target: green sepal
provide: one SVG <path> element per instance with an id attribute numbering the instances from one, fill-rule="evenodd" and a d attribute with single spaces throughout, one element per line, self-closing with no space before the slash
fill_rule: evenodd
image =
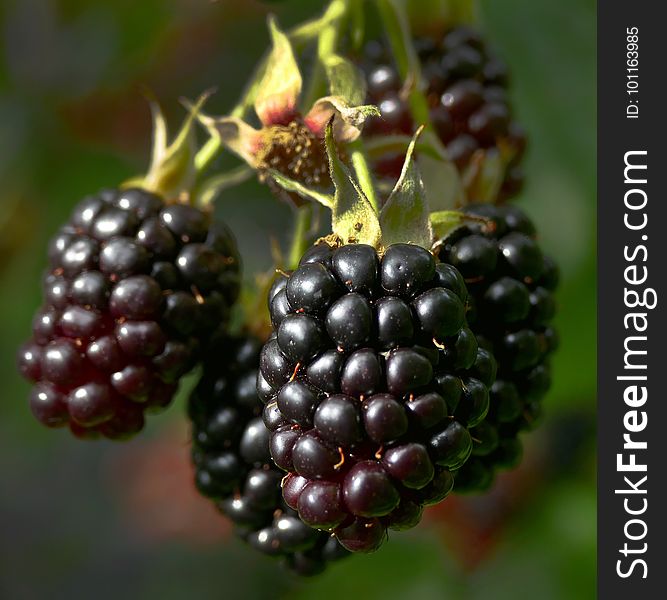
<path id="1" fill-rule="evenodd" d="M 270 125 L 287 121 L 296 113 L 298 100 L 302 86 L 302 79 L 290 40 L 287 35 L 278 28 L 274 18 L 270 16 L 268 22 L 273 47 L 268 59 L 267 66 L 257 91 L 254 103 L 256 113 L 264 125 Z"/>
<path id="2" fill-rule="evenodd" d="M 416 142 L 415 150 L 418 154 L 416 160 L 425 187 L 429 192 L 429 203 L 431 210 L 450 210 L 462 205 L 466 199 L 462 180 L 457 168 L 448 157 L 444 148 L 430 130 L 426 130 Z M 379 159 L 389 154 L 404 153 L 411 142 L 411 137 L 404 135 L 391 135 L 389 136 L 375 136 L 366 141 L 365 147 L 371 159 Z"/>
<path id="3" fill-rule="evenodd" d="M 366 96 L 366 84 L 365 79 L 359 69 L 352 63 L 348 60 L 337 54 L 330 54 L 328 55 L 319 57 L 324 67 L 328 83 L 330 95 L 339 97 L 345 100 L 347 106 L 357 106 L 362 104 Z"/>
<path id="4" fill-rule="evenodd" d="M 415 145 L 424 128 L 420 126 L 408 147 L 400 177 L 380 213 L 380 221 L 382 233 L 382 243 L 384 247 L 397 243 L 411 243 L 430 249 L 433 237 L 429 215 L 429 207 L 426 197 L 425 186 L 415 162 L 414 157 Z"/>
<path id="5" fill-rule="evenodd" d="M 207 206 L 213 203 L 220 193 L 243 183 L 249 179 L 254 173 L 253 169 L 246 165 L 241 165 L 235 169 L 209 177 L 197 185 L 193 200 L 200 206 Z"/>
<path id="6" fill-rule="evenodd" d="M 202 94 L 193 106 L 189 107 L 189 112 L 175 140 L 168 146 L 167 125 L 158 102 L 151 94 L 148 98 L 153 117 L 153 137 L 151 163 L 147 174 L 141 179 L 135 178 L 125 183 L 124 186 L 139 184 L 146 189 L 158 193 L 167 198 L 177 197 L 183 193 L 189 193 L 195 183 L 197 174 L 195 166 L 195 158 L 197 147 L 194 123 L 205 102 L 211 94 L 210 90 Z"/>
<path id="7" fill-rule="evenodd" d="M 350 106 L 345 98 L 338 96 L 327 96 L 317 100 L 304 118 L 305 122 L 313 133 L 320 135 L 324 133 L 327 125 L 334 116 L 339 117 L 334 120 L 334 134 L 337 141 L 345 143 L 354 141 L 358 138 L 365 122 L 369 117 L 381 115 L 377 106 L 371 105 Z"/>
<path id="8" fill-rule="evenodd" d="M 352 177 L 350 171 L 339 158 L 334 140 L 332 123 L 330 120 L 325 131 L 325 143 L 329 160 L 330 175 L 335 187 L 332 209 L 332 232 L 340 239 L 343 244 L 356 243 L 363 243 L 378 248 L 381 240 L 380 222 L 371 204 L 359 186 Z"/>
<path id="9" fill-rule="evenodd" d="M 307 200 L 312 200 L 321 204 L 327 208 L 332 209 L 334 202 L 334 198 L 330 195 L 309 188 L 297 181 L 292 179 L 273 169 L 268 169 L 264 172 L 273 179 L 280 187 L 286 191 L 295 193 Z"/>
<path id="10" fill-rule="evenodd" d="M 452 233 L 465 224 L 465 222 L 470 220 L 470 216 L 458 211 L 448 210 L 432 212 L 429 217 L 435 242 L 439 242 L 445 239 Z"/>

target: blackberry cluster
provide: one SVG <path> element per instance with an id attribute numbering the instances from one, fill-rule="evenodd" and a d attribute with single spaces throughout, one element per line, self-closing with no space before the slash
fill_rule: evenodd
<path id="1" fill-rule="evenodd" d="M 471 491 L 488 488 L 497 469 L 515 466 L 520 461 L 522 448 L 518 433 L 531 427 L 540 416 L 542 399 L 551 385 L 549 358 L 559 342 L 551 323 L 556 311 L 553 292 L 558 282 L 558 271 L 554 262 L 543 255 L 535 238 L 535 228 L 526 215 L 516 206 L 469 205 L 464 212 L 486 219 L 487 223 L 471 222 L 446 239 L 439 251 L 440 259 L 457 267 L 466 281 L 469 293 L 469 323 L 480 344 L 496 357 L 498 368 L 497 378 L 490 391 L 490 409 L 487 418 L 472 431 L 472 436 L 485 442 L 473 448 L 473 456 L 456 475 L 456 491 Z"/>
<path id="2" fill-rule="evenodd" d="M 49 243 L 49 267 L 43 278 L 43 306 L 34 317 L 32 338 L 19 352 L 19 369 L 26 378 L 34 383 L 29 402 L 35 417 L 50 428 L 68 425 L 75 436 L 121 438 L 133 435 L 144 426 L 144 413 L 167 407 L 181 378 L 199 360 L 200 350 L 213 332 L 226 324 L 232 304 L 239 294 L 239 258 L 232 233 L 222 224 L 213 222 L 209 213 L 184 204 L 166 204 L 161 197 L 140 189 L 103 191 L 80 202 L 67 223 Z"/>
<path id="3" fill-rule="evenodd" d="M 203 495 L 214 500 L 219 510 L 236 524 L 239 535 L 260 552 L 272 556 L 281 556 L 290 568 L 303 576 L 322 572 L 326 563 L 347 556 L 347 552 L 331 535 L 313 530 L 302 522 L 295 511 L 285 504 L 281 495 L 282 472 L 272 463 L 269 451 L 269 433 L 262 420 L 262 404 L 257 395 L 256 384 L 261 343 L 249 335 L 234 338 L 224 337 L 217 341 L 205 361 L 202 377 L 189 399 L 189 415 L 192 422 L 193 462 L 195 466 L 197 487 Z"/>
<path id="4" fill-rule="evenodd" d="M 309 249 L 294 273 L 277 281 L 269 294 L 270 312 L 274 332 L 262 349 L 257 387 L 261 399 L 265 402 L 264 420 L 271 433 L 271 455 L 276 465 L 289 473 L 283 483 L 283 499 L 311 527 L 333 532 L 341 544 L 352 552 L 374 552 L 384 540 L 387 528 L 406 529 L 419 523 L 424 505 L 441 501 L 453 487 L 453 474 L 469 457 L 473 444 L 469 429 L 481 422 L 490 406 L 488 388 L 496 375 L 493 355 L 479 348 L 475 337 L 466 324 L 465 309 L 467 291 L 462 277 L 454 267 L 436 261 L 430 252 L 416 245 L 396 244 L 387 248 L 381 259 L 373 247 L 356 243 L 335 249 L 321 243 Z"/>
<path id="5" fill-rule="evenodd" d="M 526 139 L 523 130 L 513 119 L 507 96 L 508 75 L 506 65 L 492 54 L 478 31 L 462 26 L 450 30 L 440 39 L 418 38 L 414 42 L 421 64 L 431 120 L 452 161 L 462 173 L 476 150 L 494 148 L 503 143 L 513 150 L 514 156 L 508 166 L 500 194 L 502 200 L 511 197 L 520 192 L 523 182 L 523 174 L 519 165 L 526 146 Z M 362 64 L 367 80 L 369 101 L 379 107 L 382 116 L 370 120 L 365 129 L 366 135 L 414 134 L 415 125 L 411 119 L 408 103 L 399 95 L 403 85 L 387 47 L 379 41 L 368 43 Z M 400 173 L 403 156 L 390 156 L 376 164 L 380 173 L 396 179 Z"/>

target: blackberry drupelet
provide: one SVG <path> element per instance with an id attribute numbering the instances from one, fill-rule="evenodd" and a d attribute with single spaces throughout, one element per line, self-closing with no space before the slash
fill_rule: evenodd
<path id="1" fill-rule="evenodd" d="M 185 204 L 167 204 L 155 194 L 137 188 L 122 190 L 108 190 L 82 200 L 51 242 L 49 250 L 49 267 L 43 279 L 43 306 L 33 318 L 33 337 L 19 352 L 19 370 L 33 385 L 29 403 L 36 418 L 49 427 L 68 426 L 77 437 L 125 438 L 142 430 L 145 413 L 159 410 L 169 405 L 181 377 L 193 367 L 214 331 L 224 328 L 240 288 L 240 263 L 233 234 L 222 224 L 213 222 L 211 214 Z"/>
<path id="2" fill-rule="evenodd" d="M 284 425 L 281 415 L 265 410 L 263 423 L 262 406 L 255 387 L 261 346 L 258 340 L 250 336 L 221 337 L 212 347 L 205 361 L 201 379 L 189 399 L 189 415 L 192 422 L 192 455 L 196 473 L 196 486 L 203 495 L 214 500 L 219 510 L 237 525 L 238 535 L 263 554 L 281 557 L 292 570 L 304 575 L 320 573 L 327 563 L 349 554 L 330 535 L 313 530 L 302 522 L 295 511 L 286 505 L 281 496 L 281 484 L 284 474 L 272 463 L 269 451 L 269 430 Z"/>
<path id="3" fill-rule="evenodd" d="M 558 281 L 558 271 L 554 261 L 543 255 L 536 240 L 534 225 L 518 207 L 493 205 L 469 205 L 464 212 L 487 219 L 487 223 L 471 222 L 455 232 L 442 243 L 439 253 L 440 259 L 456 266 L 465 277 L 469 293 L 469 323 L 482 348 L 493 354 L 497 362 L 497 378 L 490 389 L 490 407 L 488 417 L 472 431 L 473 437 L 481 441 L 473 447 L 473 456 L 457 474 L 455 484 L 456 492 L 472 491 L 488 488 L 497 469 L 514 467 L 521 458 L 522 446 L 517 434 L 531 427 L 541 413 L 541 401 L 551 384 L 549 360 L 557 345 L 557 335 L 551 323 L 555 313 L 554 291 Z M 478 367 L 489 371 L 490 365 L 482 363 Z"/>
<path id="4" fill-rule="evenodd" d="M 514 155 L 508 163 L 500 194 L 502 200 L 517 195 L 522 186 L 523 178 L 520 163 L 527 142 L 522 128 L 513 120 L 507 94 L 507 68 L 490 50 L 478 32 L 466 26 L 460 26 L 448 31 L 440 39 L 420 38 L 414 41 L 421 64 L 426 96 L 429 104 L 431 121 L 450 157 L 462 173 L 476 150 L 507 146 Z M 401 93 L 403 84 L 393 63 L 389 49 L 380 41 L 369 42 L 361 63 L 367 79 L 369 102 L 378 106 L 382 115 L 369 121 L 364 131 L 365 136 L 396 134 L 412 135 L 416 126 L 412 121 L 407 103 Z M 381 160 L 376 167 L 381 174 L 395 178 L 400 174 L 403 156 L 397 155 Z"/>
<path id="5" fill-rule="evenodd" d="M 466 289 L 462 276 L 451 265 L 437 265 L 432 253 L 416 245 L 396 244 L 388 247 L 381 258 L 373 247 L 355 243 L 334 249 L 321 243 L 307 251 L 298 268 L 274 287 L 268 298 L 274 332 L 262 349 L 257 389 L 265 405 L 265 421 L 271 432 L 270 452 L 276 465 L 288 473 L 282 490 L 285 501 L 311 527 L 332 532 L 349 551 L 372 552 L 385 540 L 387 528 L 404 529 L 418 524 L 424 505 L 441 501 L 453 487 L 453 473 L 469 458 L 473 445 L 470 430 L 483 420 L 488 410 L 488 388 L 496 372 L 492 355 L 477 348 L 477 341 L 467 327 L 465 315 Z"/>

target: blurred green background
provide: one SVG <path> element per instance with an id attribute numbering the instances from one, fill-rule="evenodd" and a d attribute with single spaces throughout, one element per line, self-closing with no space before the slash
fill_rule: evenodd
<path id="1" fill-rule="evenodd" d="M 321 3 L 304 0 L 278 3 L 193 0 L 4 0 L 0 4 L 0 372 L 3 393 L 0 409 L 0 598 L 312 598 L 506 598 L 575 599 L 595 596 L 596 503 L 594 442 L 595 402 L 595 287 L 596 13 L 594 0 L 481 2 L 481 23 L 496 49 L 512 67 L 514 108 L 531 136 L 526 165 L 528 183 L 519 201 L 537 222 L 545 249 L 558 258 L 563 272 L 558 323 L 563 342 L 554 364 L 555 385 L 547 400 L 544 427 L 529 436 L 523 468 L 500 479 L 488 497 L 446 501 L 414 531 L 394 536 L 378 554 L 344 561 L 313 580 L 299 580 L 236 541 L 212 507 L 196 497 L 190 486 L 182 397 L 166 415 L 150 420 L 146 434 L 130 444 L 85 443 L 36 425 L 26 405 L 28 387 L 15 373 L 14 352 L 30 331 L 31 315 L 40 302 L 40 277 L 48 238 L 82 195 L 118 182 L 146 168 L 151 119 L 140 86 L 149 86 L 162 100 L 173 125 L 185 115 L 176 98 L 193 98 L 213 84 L 219 89 L 207 108 L 217 114 L 229 109 L 267 43 L 264 15 L 273 10 L 285 26 L 319 12 Z M 269 236 L 287 230 L 290 214 L 254 182 L 224 196 L 217 210 L 238 232 L 247 274 L 271 266 Z"/>

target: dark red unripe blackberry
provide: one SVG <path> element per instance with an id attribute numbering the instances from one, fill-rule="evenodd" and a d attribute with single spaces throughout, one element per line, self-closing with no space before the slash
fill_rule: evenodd
<path id="1" fill-rule="evenodd" d="M 346 515 L 342 510 L 342 498 L 338 485 L 325 482 L 311 482 L 294 474 L 284 479 L 284 473 L 276 467 L 271 458 L 269 444 L 269 431 L 262 422 L 268 412 L 255 392 L 249 395 L 247 381 L 256 381 L 261 344 L 251 336 L 217 337 L 206 356 L 202 375 L 189 400 L 188 410 L 192 425 L 192 456 L 195 469 L 195 482 L 200 493 L 212 499 L 222 513 L 238 526 L 238 534 L 257 550 L 267 555 L 281 557 L 289 567 L 303 574 L 312 574 L 313 563 L 320 570 L 328 563 L 349 553 L 331 550 L 329 533 L 316 531 L 304 522 L 321 524 L 327 528 L 339 524 Z M 285 443 L 290 452 L 299 435 L 290 438 L 291 424 L 283 428 L 287 435 Z M 284 486 L 286 502 L 282 499 L 281 486 Z M 274 446 L 281 436 L 274 436 L 272 442 Z M 309 494 L 301 493 L 309 485 Z"/>
<path id="2" fill-rule="evenodd" d="M 297 508 L 303 520 L 315 528 L 331 530 L 345 547 L 354 551 L 374 551 L 382 542 L 387 527 L 406 528 L 419 522 L 422 504 L 441 500 L 451 490 L 452 471 L 461 467 L 472 451 L 472 439 L 468 429 L 480 423 L 488 409 L 488 389 L 496 375 L 492 354 L 478 350 L 478 343 L 466 323 L 466 286 L 462 276 L 450 264 L 437 266 L 433 255 L 422 247 L 406 244 L 390 245 L 381 256 L 370 246 L 352 244 L 334 248 L 322 243 L 307 251 L 299 268 L 274 287 L 269 295 L 270 316 L 276 330 L 262 350 L 256 388 L 265 403 L 264 421 L 271 432 L 270 448 L 275 465 L 289 472 L 282 492 L 287 505 Z M 479 353 L 478 367 L 472 371 Z"/>
<path id="3" fill-rule="evenodd" d="M 180 378 L 195 365 L 211 337 L 228 322 L 230 307 L 239 293 L 239 259 L 233 236 L 223 225 L 213 223 L 211 213 L 186 205 L 167 205 L 161 197 L 141 189 L 109 190 L 84 199 L 74 210 L 70 218 L 49 245 L 49 267 L 43 281 L 44 305 L 33 320 L 33 340 L 19 353 L 19 369 L 28 380 L 40 383 L 30 399 L 37 418 L 51 426 L 70 424 L 75 436 L 88 438 L 100 435 L 117 439 L 135 434 L 143 425 L 143 413 L 167 407 Z M 67 418 L 63 418 L 62 406 L 66 407 Z"/>
<path id="4" fill-rule="evenodd" d="M 555 346 L 556 333 L 550 325 L 555 313 L 553 293 L 558 281 L 557 268 L 552 260 L 544 256 L 535 238 L 536 230 L 529 218 L 516 206 L 470 205 L 464 210 L 488 222 L 470 222 L 447 238 L 441 246 L 439 256 L 446 263 L 457 264 L 468 283 L 469 303 L 468 321 L 481 346 L 469 375 L 484 383 L 483 387 L 467 383 L 454 414 L 464 423 L 472 426 L 472 459 L 457 472 L 455 489 L 459 491 L 476 490 L 490 485 L 496 470 L 514 465 L 521 455 L 518 433 L 531 426 L 540 413 L 541 401 L 551 384 L 549 361 Z M 485 422 L 476 421 L 476 413 L 482 412 L 485 404 L 489 407 Z M 492 381 L 495 367 L 488 362 L 491 353 L 497 366 L 496 381 Z"/>
<path id="5" fill-rule="evenodd" d="M 473 36 L 468 27 L 458 26 L 448 31 L 441 38 L 416 38 L 414 42 L 421 65 L 422 77 L 433 126 L 453 162 L 462 173 L 471 165 L 471 159 L 477 151 L 500 150 L 512 152 L 500 191 L 501 200 L 517 195 L 522 186 L 523 178 L 519 165 L 525 150 L 526 140 L 520 126 L 513 121 L 511 108 L 507 98 L 507 69 L 477 33 Z M 389 49 L 380 42 L 370 42 L 360 62 L 366 76 L 369 102 L 378 106 L 382 116 L 371 119 L 363 130 L 368 137 L 396 134 L 412 135 L 416 126 L 411 120 L 408 102 L 401 93 L 405 85 L 399 76 Z M 396 179 L 400 173 L 402 162 L 392 155 L 382 158 L 378 163 L 377 170 Z"/>

